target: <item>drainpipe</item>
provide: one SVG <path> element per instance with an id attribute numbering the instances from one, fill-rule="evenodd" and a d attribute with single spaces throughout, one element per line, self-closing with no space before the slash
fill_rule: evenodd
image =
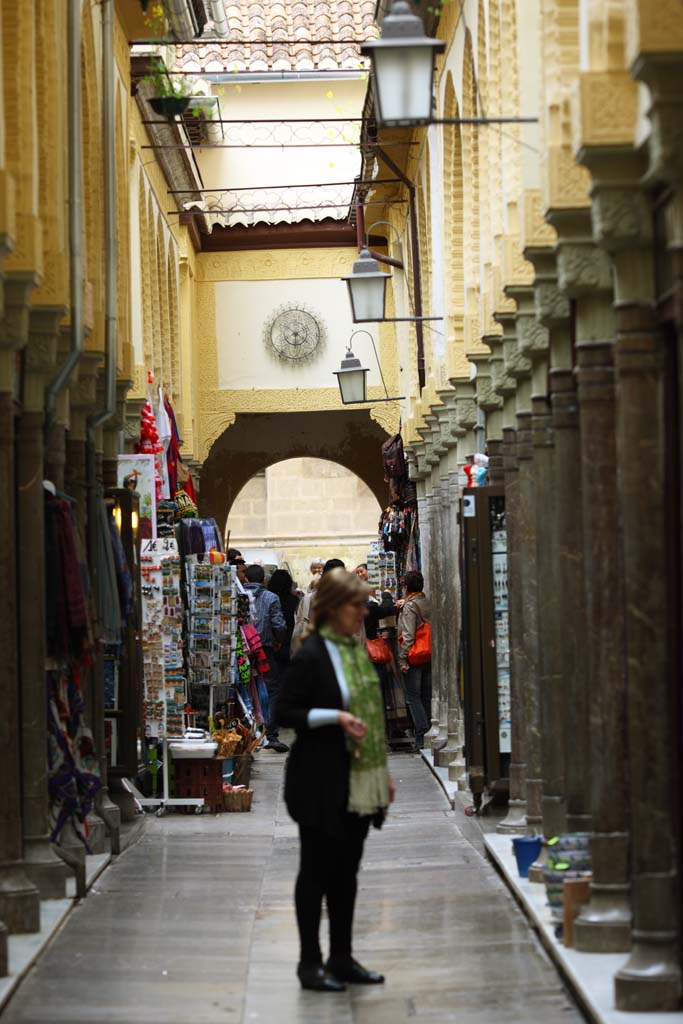
<path id="1" fill-rule="evenodd" d="M 416 189 L 414 183 L 405 174 L 402 170 L 379 145 L 374 145 L 376 151 L 386 165 L 406 186 L 409 196 L 409 208 L 413 283 L 414 313 L 415 317 L 423 316 L 421 280 L 421 269 L 419 245 L 416 194 Z M 426 381 L 424 346 L 424 330 L 422 322 L 418 320 L 415 324 L 417 348 L 417 366 L 420 391 L 425 387 Z"/>
<path id="2" fill-rule="evenodd" d="M 81 97 L 81 0 L 68 0 L 68 75 L 69 209 L 70 297 L 71 311 L 70 350 L 65 360 L 47 390 L 46 399 L 47 423 L 48 431 L 53 419 L 57 398 L 68 384 L 78 363 L 84 347 L 83 316 L 83 258 L 82 239 L 83 207 L 81 162 L 82 142 Z"/>
<path id="3" fill-rule="evenodd" d="M 87 418 L 87 464 L 88 542 L 91 567 L 97 563 L 98 500 L 102 495 L 97 479 L 96 456 L 96 430 L 112 417 L 116 408 L 117 314 L 116 155 L 116 79 L 113 30 L 114 0 L 104 0 L 102 7 L 102 48 L 103 104 L 102 130 L 104 185 L 105 285 L 105 332 L 104 397 L 102 408 Z M 104 727 L 104 711 L 102 682 L 103 666 L 102 652 L 99 652 L 89 679 L 89 700 L 92 718 L 91 723 L 99 756 L 102 786 L 96 804 L 96 812 L 107 826 L 113 855 L 120 853 L 120 809 L 109 799 Z"/>
<path id="4" fill-rule="evenodd" d="M 104 202 L 105 259 L 105 390 L 103 408 L 88 418 L 88 429 L 92 433 L 113 416 L 116 404 L 117 318 L 117 248 L 116 225 L 116 174 L 115 75 L 113 27 L 113 0 L 104 0 L 102 7 L 103 124 Z"/>

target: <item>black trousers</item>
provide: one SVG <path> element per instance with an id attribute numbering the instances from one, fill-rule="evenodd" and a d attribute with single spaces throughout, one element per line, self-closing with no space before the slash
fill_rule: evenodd
<path id="1" fill-rule="evenodd" d="M 273 648 L 264 644 L 264 651 L 269 664 L 269 673 L 264 677 L 268 694 L 269 712 L 266 727 L 266 734 L 268 741 L 276 742 L 279 737 L 279 730 L 277 720 L 277 704 L 280 692 L 281 679 L 279 666 Z"/>
<path id="2" fill-rule="evenodd" d="M 300 826 L 300 868 L 295 891 L 296 912 L 301 944 L 300 961 L 308 966 L 323 963 L 319 935 L 323 897 L 325 897 L 328 911 L 330 936 L 330 957 L 339 958 L 351 956 L 353 920 L 357 888 L 357 875 L 371 819 L 347 813 L 344 818 L 344 830 L 341 836 L 332 836 L 319 829 Z"/>

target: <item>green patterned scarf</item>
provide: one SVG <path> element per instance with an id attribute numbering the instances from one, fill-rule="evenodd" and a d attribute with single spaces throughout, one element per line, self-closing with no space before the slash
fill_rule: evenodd
<path id="1" fill-rule="evenodd" d="M 351 755 L 350 790 L 348 811 L 364 816 L 372 815 L 389 806 L 389 796 L 386 736 L 381 688 L 377 673 L 365 649 L 355 638 L 337 634 L 325 626 L 320 629 L 320 635 L 335 644 L 340 652 L 344 674 L 349 690 L 349 711 L 366 724 L 368 730 L 365 739 L 359 742 L 349 740 Z"/>

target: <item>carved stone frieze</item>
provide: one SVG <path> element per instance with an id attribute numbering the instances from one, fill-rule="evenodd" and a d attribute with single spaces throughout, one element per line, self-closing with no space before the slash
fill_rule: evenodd
<path id="1" fill-rule="evenodd" d="M 592 241 L 570 242 L 560 241 L 557 252 L 558 282 L 560 288 L 572 297 L 598 292 L 605 292 L 610 290 L 612 282 L 610 262 L 607 253 L 596 246 Z"/>
<path id="2" fill-rule="evenodd" d="M 540 323 L 535 314 L 517 313 L 517 335 L 520 354 L 532 359 L 537 356 L 548 352 L 549 337 L 547 328 Z"/>
<path id="3" fill-rule="evenodd" d="M 547 280 L 538 280 L 535 284 L 534 288 L 536 315 L 539 321 L 546 327 L 550 327 L 554 324 L 569 318 L 569 302 L 564 292 L 559 289 L 557 281 Z"/>
<path id="4" fill-rule="evenodd" d="M 650 243 L 652 236 L 652 217 L 651 206 L 645 194 L 640 188 L 634 187 L 626 188 L 604 187 L 598 184 L 593 191 L 592 223 L 596 241 L 611 251 Z"/>

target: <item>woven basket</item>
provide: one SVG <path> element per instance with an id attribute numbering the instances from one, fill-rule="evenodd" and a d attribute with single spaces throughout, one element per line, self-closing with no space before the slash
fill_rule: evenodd
<path id="1" fill-rule="evenodd" d="M 237 732 L 230 732 L 218 731 L 213 734 L 213 738 L 218 745 L 216 756 L 229 758 L 234 756 L 243 738 Z"/>
<path id="2" fill-rule="evenodd" d="M 223 791 L 223 798 L 224 810 L 227 812 L 247 812 L 251 810 L 253 795 L 253 790 L 249 789 L 245 790 Z"/>

